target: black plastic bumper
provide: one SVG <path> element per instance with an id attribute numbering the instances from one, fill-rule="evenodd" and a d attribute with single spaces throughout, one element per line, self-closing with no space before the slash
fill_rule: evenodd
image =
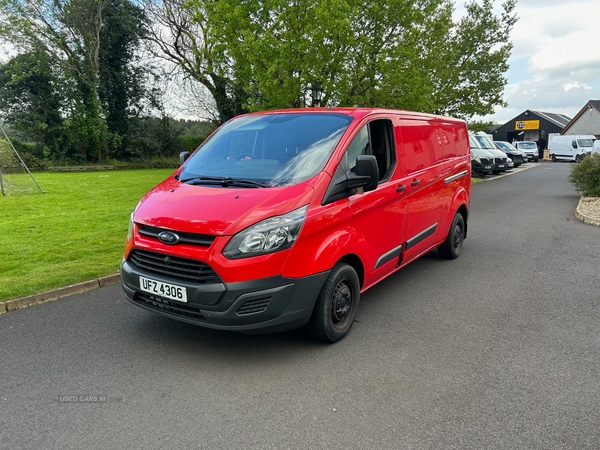
<path id="1" fill-rule="evenodd" d="M 122 286 L 129 301 L 142 308 L 167 317 L 213 329 L 228 330 L 250 333 L 265 333 L 282 331 L 301 327 L 307 324 L 320 291 L 329 271 L 306 277 L 290 279 L 279 276 L 242 282 L 201 285 L 190 284 L 179 281 L 162 278 L 153 274 L 147 274 L 125 260 L 120 267 Z M 139 276 L 185 287 L 187 292 L 188 302 L 179 302 L 144 292 L 140 289 Z M 214 303 L 215 289 L 222 291 L 219 300 Z M 209 302 L 203 304 L 203 297 Z"/>
<path id="2" fill-rule="evenodd" d="M 485 175 L 490 174 L 493 172 L 495 166 L 493 164 L 489 165 L 493 168 L 488 169 L 484 169 L 484 166 L 480 163 L 478 163 L 474 161 L 472 161 L 472 170 L 473 172 Z"/>

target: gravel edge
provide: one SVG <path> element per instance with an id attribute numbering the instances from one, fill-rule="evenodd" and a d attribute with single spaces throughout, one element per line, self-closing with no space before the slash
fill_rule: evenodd
<path id="1" fill-rule="evenodd" d="M 579 201 L 576 209 L 574 214 L 576 218 L 585 223 L 588 224 L 600 227 L 600 197 L 588 197 L 582 196 Z"/>

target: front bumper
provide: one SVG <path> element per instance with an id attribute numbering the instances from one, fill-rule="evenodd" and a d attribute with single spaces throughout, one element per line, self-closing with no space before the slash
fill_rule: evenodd
<path id="1" fill-rule="evenodd" d="M 486 164 L 484 165 L 472 159 L 471 163 L 472 171 L 476 173 L 487 175 L 492 173 L 495 167 L 493 163 Z"/>
<path id="2" fill-rule="evenodd" d="M 137 306 L 157 314 L 208 328 L 253 333 L 264 333 L 277 332 L 301 327 L 307 324 L 322 286 L 330 271 L 328 271 L 305 277 L 292 279 L 279 276 L 233 283 L 217 283 L 206 285 L 185 283 L 146 273 L 127 261 L 123 261 L 120 270 L 122 285 L 128 300 Z M 188 302 L 180 302 L 146 293 L 140 289 L 139 276 L 185 287 L 187 291 Z M 220 293 L 215 301 L 216 290 Z"/>

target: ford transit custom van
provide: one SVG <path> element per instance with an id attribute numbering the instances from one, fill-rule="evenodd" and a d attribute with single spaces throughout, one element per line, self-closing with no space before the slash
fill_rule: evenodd
<path id="1" fill-rule="evenodd" d="M 153 313 L 209 328 L 250 333 L 274 332 L 306 326 L 311 335 L 326 342 L 335 342 L 349 334 L 364 291 L 436 247 L 442 258 L 453 259 L 460 256 L 467 233 L 471 176 L 468 133 L 464 120 L 412 112 L 375 109 L 314 108 L 256 113 L 237 117 L 222 125 L 190 156 L 182 155 L 182 167 L 144 196 L 132 214 L 120 274 L 128 301 Z"/>

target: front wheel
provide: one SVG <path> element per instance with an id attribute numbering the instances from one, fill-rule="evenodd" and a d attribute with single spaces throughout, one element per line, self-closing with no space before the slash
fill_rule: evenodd
<path id="1" fill-rule="evenodd" d="M 578 163 L 582 161 L 583 159 L 583 155 L 579 154 L 577 155 L 576 156 L 576 162 L 578 162 Z"/>
<path id="2" fill-rule="evenodd" d="M 333 343 L 343 339 L 350 331 L 358 309 L 360 297 L 360 285 L 358 275 L 352 266 L 342 263 L 338 263 L 333 268 L 326 280 L 317 299 L 311 318 L 307 326 L 308 332 L 315 338 L 326 342 Z"/>
<path id="3" fill-rule="evenodd" d="M 442 245 L 438 246 L 438 251 L 441 257 L 445 259 L 456 259 L 461 253 L 464 241 L 465 231 L 465 225 L 463 217 L 461 213 L 456 213 L 446 239 Z"/>
<path id="4" fill-rule="evenodd" d="M 556 162 L 557 160 L 555 155 L 553 155 L 555 154 L 551 155 L 551 158 L 552 162 Z"/>

